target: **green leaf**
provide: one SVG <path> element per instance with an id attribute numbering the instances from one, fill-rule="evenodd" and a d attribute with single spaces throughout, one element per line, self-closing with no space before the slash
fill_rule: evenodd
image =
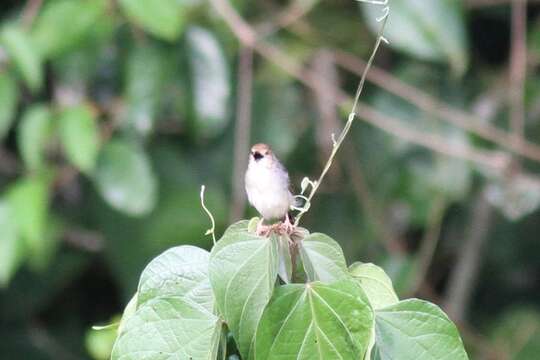
<path id="1" fill-rule="evenodd" d="M 279 263 L 278 274 L 281 279 L 286 283 L 290 283 L 292 279 L 292 260 L 290 251 L 289 246 L 289 242 L 291 241 L 289 237 L 285 235 L 281 235 L 278 239 Z"/>
<path id="2" fill-rule="evenodd" d="M 64 109 L 59 118 L 58 122 L 60 139 L 67 157 L 71 163 L 84 173 L 91 173 L 94 169 L 99 149 L 100 140 L 99 137 L 99 131 L 94 114 L 88 106 L 84 105 L 80 105 Z"/>
<path id="3" fill-rule="evenodd" d="M 462 74 L 466 70 L 468 62 L 468 54 L 464 13 L 461 2 L 453 0 L 426 1 L 420 0 L 392 0 L 390 13 L 384 35 L 389 41 L 389 46 L 421 59 L 437 61 L 448 61 L 455 73 Z M 365 18 L 373 33 L 377 33 L 381 25 L 376 19 L 382 15 L 381 7 L 361 4 Z"/>
<path id="4" fill-rule="evenodd" d="M 274 235 L 269 238 L 238 230 L 239 224 L 234 224 L 235 228 L 226 232 L 212 250 L 210 257 L 209 272 L 211 284 L 219 311 L 224 318 L 235 339 L 242 356 L 247 358 L 253 350 L 253 343 L 256 329 L 263 311 L 272 294 L 276 280 L 279 261 L 277 239 Z M 245 221 L 240 224 L 245 225 Z"/>
<path id="5" fill-rule="evenodd" d="M 6 70 L 0 73 L 0 140 L 3 139 L 9 130 L 14 120 L 18 97 L 18 91 L 16 83 Z"/>
<path id="6" fill-rule="evenodd" d="M 456 326 L 450 320 L 439 307 L 426 301 L 415 299 L 401 301 L 396 304 L 380 309 L 376 311 L 376 345 L 381 360 L 389 360 L 393 359 L 408 360 L 426 359 L 451 360 L 468 359 Z"/>
<path id="7" fill-rule="evenodd" d="M 184 17 L 185 11 L 181 1 L 175 0 L 119 0 L 119 4 L 123 11 L 130 20 L 152 34 L 163 39 L 171 41 L 176 39 L 182 32 L 184 25 Z"/>
<path id="8" fill-rule="evenodd" d="M 135 216 L 140 216 L 148 213 L 153 209 L 156 201 L 157 193 L 157 183 L 148 158 L 144 152 L 138 147 L 130 143 L 123 140 L 112 140 L 103 147 L 99 156 L 97 166 L 94 173 L 94 179 L 98 190 L 104 199 L 114 208 L 127 214 Z"/>
<path id="9" fill-rule="evenodd" d="M 350 266 L 349 271 L 353 277 L 361 287 L 367 296 L 372 307 L 376 310 L 397 303 L 399 300 L 393 288 L 392 282 L 391 280 L 382 268 L 370 263 L 361 263 L 357 262 Z"/>
<path id="10" fill-rule="evenodd" d="M 149 301 L 139 308 L 133 316 L 127 321 L 124 331 L 117 340 L 114 346 L 111 359 L 133 360 L 154 359 L 202 359 L 212 360 L 216 358 L 221 337 L 222 325 L 220 319 L 205 308 L 187 299 L 179 297 L 160 297 Z"/>
<path id="11" fill-rule="evenodd" d="M 207 251 L 194 246 L 185 245 L 172 248 L 166 251 L 151 261 L 144 270 L 141 276 L 138 288 L 138 306 L 142 305 L 153 298 L 163 296 L 180 296 L 192 301 L 202 306 L 211 312 L 214 308 L 214 300 L 208 276 L 208 270 L 209 254 Z"/>
<path id="12" fill-rule="evenodd" d="M 224 53 L 220 45 L 212 33 L 202 28 L 196 27 L 191 27 L 187 33 L 187 48 L 189 60 L 193 109 L 196 120 L 195 129 L 204 137 L 212 137 L 222 132 L 226 125 L 229 119 L 228 109 L 231 90 L 228 74 L 228 67 Z"/>
<path id="13" fill-rule="evenodd" d="M 2 200 L 0 202 L 0 227 L 1 231 L 0 236 L 0 288 L 6 287 L 20 265 L 23 259 L 25 249 L 23 241 L 18 237 L 16 220 L 10 206 L 9 202 Z"/>
<path id="14" fill-rule="evenodd" d="M 51 113 L 49 109 L 46 105 L 33 105 L 27 109 L 23 115 L 18 127 L 17 138 L 19 151 L 26 166 L 31 172 L 37 170 L 42 167 L 44 159 L 44 151 L 51 134 L 52 122 Z"/>
<path id="15" fill-rule="evenodd" d="M 167 61 L 167 54 L 162 51 L 157 47 L 148 45 L 149 46 L 137 46 L 130 55 L 126 67 L 126 81 L 125 98 L 127 102 L 126 116 L 126 125 L 132 127 L 139 133 L 147 136 L 152 129 L 157 113 L 158 107 L 163 94 L 166 77 Z"/>
<path id="16" fill-rule="evenodd" d="M 10 59 L 13 63 L 28 87 L 34 92 L 42 88 L 43 80 L 42 61 L 40 55 L 28 34 L 15 26 L 7 26 L 2 31 L 0 35 L 0 42 L 4 47 Z"/>
<path id="17" fill-rule="evenodd" d="M 255 358 L 263 360 L 268 359 L 345 359 L 357 360 L 362 358 L 367 349 L 373 325 L 373 312 L 366 297 L 358 285 L 353 280 L 345 280 L 331 284 L 324 284 L 319 282 L 304 284 L 289 284 L 277 288 L 263 315 L 257 332 L 255 350 Z"/>
<path id="18" fill-rule="evenodd" d="M 41 177 L 29 177 L 17 181 L 8 191 L 8 201 L 11 208 L 11 213 L 15 222 L 18 233 L 28 249 L 30 257 L 34 259 L 38 263 L 40 258 L 46 256 L 49 249 L 47 232 L 48 218 L 49 194 L 48 181 Z"/>
<path id="19" fill-rule="evenodd" d="M 346 262 L 341 248 L 338 243 L 326 235 L 319 233 L 313 233 L 308 236 L 301 242 L 300 249 L 300 255 L 309 281 L 313 281 L 332 282 L 348 276 Z"/>
<path id="20" fill-rule="evenodd" d="M 99 21 L 101 17 L 107 16 L 105 12 L 107 8 L 107 1 L 103 0 L 59 0 L 55 1 L 47 1 L 40 12 L 32 31 L 32 36 L 41 53 L 45 57 L 55 57 L 64 53 L 80 43 L 93 29 Z"/>

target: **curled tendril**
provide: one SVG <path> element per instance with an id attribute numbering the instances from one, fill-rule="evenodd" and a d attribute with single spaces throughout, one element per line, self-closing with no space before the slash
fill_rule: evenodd
<path id="1" fill-rule="evenodd" d="M 311 203 L 307 197 L 303 195 L 294 195 L 293 197 L 296 201 L 296 199 L 300 199 L 304 200 L 305 204 L 301 207 L 299 207 L 293 204 L 290 207 L 291 210 L 299 211 L 300 213 L 304 213 L 308 211 L 311 205 Z"/>
<path id="2" fill-rule="evenodd" d="M 215 222 L 214 218 L 212 214 L 205 205 L 204 200 L 205 185 L 202 185 L 201 188 L 200 195 L 201 205 L 204 210 L 207 214 L 210 219 L 211 223 L 211 228 L 206 231 L 204 235 L 212 235 L 212 237 L 214 245 L 216 244 L 215 229 Z"/>

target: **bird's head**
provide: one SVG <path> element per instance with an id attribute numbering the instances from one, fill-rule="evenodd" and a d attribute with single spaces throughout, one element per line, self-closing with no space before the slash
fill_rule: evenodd
<path id="1" fill-rule="evenodd" d="M 274 159 L 274 155 L 269 145 L 261 143 L 252 146 L 250 154 L 250 162 L 253 162 L 257 164 L 264 164 L 268 166 L 271 165 Z"/>

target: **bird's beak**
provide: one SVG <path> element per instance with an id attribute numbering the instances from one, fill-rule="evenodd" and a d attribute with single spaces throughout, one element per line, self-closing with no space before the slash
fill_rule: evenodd
<path id="1" fill-rule="evenodd" d="M 263 158 L 263 155 L 258 152 L 254 152 L 253 154 L 252 152 L 253 158 L 256 160 L 254 161 L 258 161 Z"/>

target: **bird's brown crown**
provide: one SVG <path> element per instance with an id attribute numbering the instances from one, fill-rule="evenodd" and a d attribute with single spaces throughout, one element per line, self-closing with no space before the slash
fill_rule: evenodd
<path id="1" fill-rule="evenodd" d="M 258 153 L 262 155 L 267 155 L 271 153 L 271 149 L 269 145 L 263 143 L 259 143 L 252 146 L 251 151 L 253 153 Z"/>

